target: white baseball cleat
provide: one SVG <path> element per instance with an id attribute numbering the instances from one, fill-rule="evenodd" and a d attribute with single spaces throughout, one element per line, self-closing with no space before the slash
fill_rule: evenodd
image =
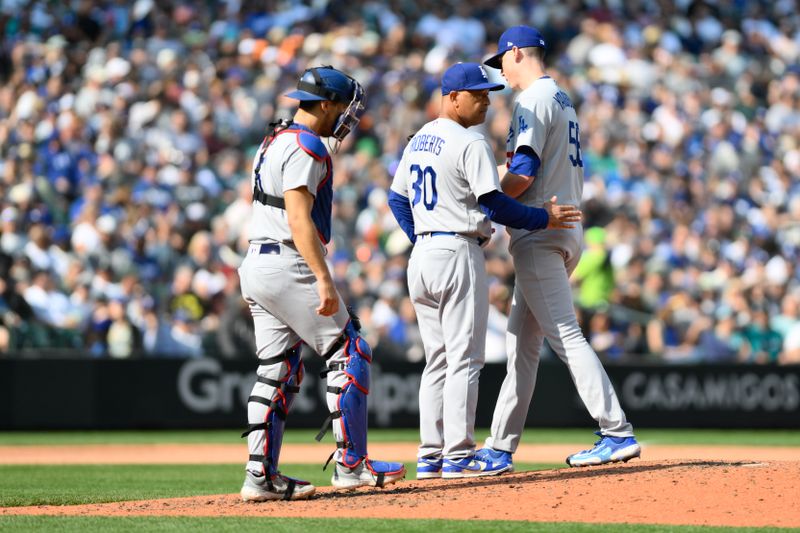
<path id="1" fill-rule="evenodd" d="M 355 468 L 350 468 L 337 461 L 331 482 L 334 488 L 341 490 L 350 490 L 364 486 L 373 486 L 382 487 L 405 478 L 406 470 L 402 463 L 374 461 L 364 457 Z"/>
<path id="2" fill-rule="evenodd" d="M 278 474 L 272 475 L 269 482 L 263 474 L 258 476 L 248 471 L 240 493 L 242 500 L 246 502 L 261 502 L 275 500 L 295 500 L 306 499 L 312 496 L 315 492 L 315 487 L 310 483 Z"/>

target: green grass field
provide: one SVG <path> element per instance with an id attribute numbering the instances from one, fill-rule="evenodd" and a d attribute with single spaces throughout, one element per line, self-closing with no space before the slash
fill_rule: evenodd
<path id="1" fill-rule="evenodd" d="M 250 532 L 291 533 L 301 531 L 328 531 L 381 533 L 386 532 L 452 533 L 469 532 L 532 533 L 586 533 L 600 531 L 626 533 L 691 533 L 788 532 L 792 529 L 760 528 L 730 528 L 683 526 L 634 525 L 621 524 L 605 525 L 570 523 L 538 523 L 499 521 L 474 521 L 351 519 L 241 518 L 144 517 L 140 518 L 78 517 L 62 518 L 58 517 L 0 517 L 0 531 L 51 531 L 58 529 L 60 533 L 85 533 L 95 531 L 110 533 L 135 531 L 184 532 L 189 531 L 230 532 L 241 533 Z"/>
<path id="2" fill-rule="evenodd" d="M 241 443 L 240 429 L 225 430 L 147 431 L 84 431 L 0 432 L 0 445 L 16 445 L 129 443 L 133 444 L 152 443 L 209 443 L 214 444 Z M 800 446 L 800 430 L 723 430 L 701 429 L 640 429 L 636 434 L 639 441 L 651 444 L 689 444 L 763 446 Z M 530 444 L 561 443 L 583 445 L 590 445 L 595 438 L 590 429 L 558 429 L 538 428 L 525 430 L 521 441 Z M 417 442 L 419 432 L 409 429 L 373 429 L 369 435 L 370 442 Z M 283 443 L 313 443 L 316 430 L 287 430 Z M 488 434 L 488 429 L 477 429 L 476 440 L 481 443 Z"/>
<path id="3" fill-rule="evenodd" d="M 56 466 L 0 465 L 0 507 L 35 505 L 62 505 L 212 494 L 236 493 L 242 480 L 242 465 L 206 465 L 60 465 Z M 552 531 L 559 533 L 607 530 L 633 532 L 791 531 L 787 529 L 763 528 L 728 528 L 585 524 L 415 520 L 371 520 L 153 517 L 147 518 L 0 516 L 0 531 L 80 531 L 84 533 L 98 531 L 273 531 L 278 532 L 314 529 L 353 531 L 467 531 Z M 198 431 L 28 432 L 0 433 L 0 445 L 20 445 L 126 443 L 241 443 L 236 430 Z M 641 430 L 637 435 L 642 442 L 653 444 L 694 444 L 798 447 L 800 457 L 800 431 L 647 430 Z M 594 438 L 590 431 L 536 429 L 527 431 L 523 438 L 525 443 L 563 443 L 589 446 Z M 323 472 L 318 464 L 285 466 L 286 472 L 320 486 L 330 485 L 330 470 Z M 375 430 L 370 433 L 371 442 L 415 442 L 418 434 L 413 430 Z M 295 430 L 287 432 L 285 443 L 313 443 L 313 431 Z M 516 464 L 517 471 L 559 468 L 563 465 L 541 464 Z M 478 432 L 479 443 L 487 435 L 484 429 Z M 412 474 L 416 465 L 407 464 Z"/>

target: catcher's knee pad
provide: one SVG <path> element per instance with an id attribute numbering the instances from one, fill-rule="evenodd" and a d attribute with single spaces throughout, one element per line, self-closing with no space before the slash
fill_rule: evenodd
<path id="1" fill-rule="evenodd" d="M 285 421 L 304 375 L 303 364 L 300 354 L 300 342 L 282 354 L 263 360 L 260 364 L 256 383 L 248 400 L 248 428 L 241 436 L 246 437 L 255 433 L 255 445 L 250 450 L 249 461 L 262 463 L 265 472 L 268 476 L 277 472 L 280 453 L 285 426 Z M 260 441 L 259 431 L 263 431 L 263 446 L 259 445 Z M 253 453 L 256 446 L 259 453 Z M 286 372 L 282 371 L 285 364 Z"/>
<path id="2" fill-rule="evenodd" d="M 350 467 L 357 466 L 361 459 L 367 455 L 367 396 L 369 392 L 370 368 L 372 353 L 370 346 L 358 333 L 352 322 L 348 322 L 343 333 L 345 362 L 329 364 L 329 372 L 341 371 L 344 376 L 344 383 L 338 386 L 333 386 L 329 383 L 327 390 L 330 399 L 334 399 L 335 410 L 333 410 L 317 436 L 317 440 L 321 440 L 327 430 L 328 424 L 332 421 L 334 425 L 334 433 L 337 437 L 337 448 L 343 449 L 341 462 Z"/>

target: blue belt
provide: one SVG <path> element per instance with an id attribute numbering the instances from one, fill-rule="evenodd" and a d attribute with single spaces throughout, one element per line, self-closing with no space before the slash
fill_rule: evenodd
<path id="1" fill-rule="evenodd" d="M 260 245 L 259 254 L 280 254 L 280 245 L 276 243 L 265 243 Z"/>
<path id="2" fill-rule="evenodd" d="M 431 236 L 439 236 L 443 235 L 450 236 L 456 236 L 461 234 L 455 232 L 436 231 L 428 233 Z M 481 245 L 489 239 L 482 237 L 477 237 L 476 239 L 479 246 L 483 246 Z"/>

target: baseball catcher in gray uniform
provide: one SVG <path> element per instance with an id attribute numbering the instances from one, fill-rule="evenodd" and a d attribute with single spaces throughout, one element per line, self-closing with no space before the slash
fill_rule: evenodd
<path id="1" fill-rule="evenodd" d="M 331 158 L 321 137 L 329 137 L 335 142 L 334 153 L 347 134 L 358 125 L 365 92 L 356 80 L 330 66 L 306 69 L 294 90 L 285 96 L 301 101 L 292 120 L 272 124 L 254 159 L 252 177 L 254 210 L 249 229 L 249 251 L 239 270 L 242 294 L 254 318 L 258 363 L 257 380 L 248 401 L 248 438 L 249 458 L 241 494 L 243 501 L 291 500 L 311 497 L 315 490 L 312 484 L 281 475 L 278 465 L 286 419 L 304 375 L 300 349 L 303 342 L 324 358 L 327 368 L 327 402 L 337 447 L 331 458 L 336 460 L 331 484 L 338 489 L 351 489 L 362 486 L 385 486 L 406 476 L 403 464 L 370 460 L 367 453 L 367 399 L 372 351 L 360 334 L 357 318 L 350 316 L 335 288 L 323 255 L 331 236 L 331 221 L 333 172 Z"/>

